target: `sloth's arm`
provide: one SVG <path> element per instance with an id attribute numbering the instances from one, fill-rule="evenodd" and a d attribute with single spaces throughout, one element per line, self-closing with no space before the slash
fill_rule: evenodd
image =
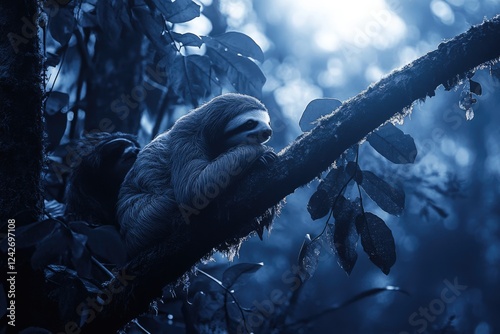
<path id="1" fill-rule="evenodd" d="M 194 159 L 184 166 L 179 166 L 173 170 L 172 178 L 174 181 L 174 192 L 178 204 L 185 208 L 196 211 L 202 209 L 222 192 L 236 179 L 242 176 L 255 161 L 265 152 L 266 148 L 261 145 L 246 145 L 233 148 L 220 156 L 216 160 L 207 162 L 206 160 L 198 159 Z"/>

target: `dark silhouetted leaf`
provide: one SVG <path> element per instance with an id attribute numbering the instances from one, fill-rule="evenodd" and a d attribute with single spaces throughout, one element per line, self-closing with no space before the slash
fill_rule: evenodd
<path id="1" fill-rule="evenodd" d="M 264 264 L 262 263 L 241 263 L 232 266 L 225 270 L 222 277 L 222 283 L 228 290 L 239 280 L 242 275 L 247 274 L 252 274 L 262 268 Z"/>
<path id="2" fill-rule="evenodd" d="M 243 56 L 237 55 L 235 53 L 221 49 L 217 43 L 214 48 L 214 43 L 207 43 L 207 53 L 214 65 L 220 75 L 225 75 L 231 84 L 238 92 L 256 97 L 260 97 L 262 93 L 262 88 L 266 80 L 265 76 L 257 65 L 251 60 Z"/>
<path id="3" fill-rule="evenodd" d="M 470 88 L 470 92 L 475 94 L 478 95 L 482 95 L 482 87 L 480 83 L 469 79 Z"/>
<path id="4" fill-rule="evenodd" d="M 337 168 L 332 168 L 324 179 L 318 186 L 317 190 L 310 198 L 307 208 L 313 220 L 315 220 L 326 216 L 332 207 L 336 197 L 339 196 L 342 191 L 350 180 L 350 176 L 346 172 L 344 167 L 341 166 Z"/>
<path id="5" fill-rule="evenodd" d="M 173 42 L 169 34 L 165 32 L 165 22 L 161 16 L 161 15 L 152 14 L 148 9 L 141 7 L 132 7 L 132 15 L 135 20 L 137 20 L 148 38 L 157 49 L 162 50 L 167 47 L 171 47 L 169 44 Z"/>
<path id="6" fill-rule="evenodd" d="M 342 102 L 336 99 L 315 99 L 309 103 L 303 113 L 299 122 L 299 125 L 303 133 L 312 129 L 316 126 L 315 122 L 321 117 L 329 114 L 342 105 Z"/>
<path id="7" fill-rule="evenodd" d="M 262 62 L 264 61 L 264 55 L 262 50 L 255 42 L 252 38 L 242 33 L 236 32 L 227 32 L 223 34 L 212 38 L 220 43 L 223 48 L 246 57 L 252 58 Z"/>
<path id="8" fill-rule="evenodd" d="M 112 42 L 117 40 L 119 38 L 122 28 L 122 23 L 120 19 L 121 12 L 123 8 L 123 1 L 109 1 L 97 1 L 96 6 L 96 12 L 97 22 L 101 28 L 108 40 Z"/>
<path id="9" fill-rule="evenodd" d="M 180 23 L 189 21 L 195 18 L 200 16 L 200 11 L 201 7 L 193 1 L 189 0 L 177 0 L 173 2 L 170 0 L 152 0 L 153 2 L 164 16 L 166 20 L 172 23 Z"/>
<path id="10" fill-rule="evenodd" d="M 46 102 L 45 111 L 47 114 L 52 115 L 59 112 L 65 107 L 68 105 L 69 101 L 69 95 L 65 93 L 56 91 L 52 91 L 48 97 Z"/>
<path id="11" fill-rule="evenodd" d="M 107 225 L 92 228 L 85 223 L 76 221 L 78 222 L 70 222 L 70 228 L 77 233 L 87 236 L 87 244 L 92 254 L 100 260 L 104 260 L 108 263 L 119 265 L 125 264 L 127 257 L 125 247 L 119 233 L 115 227 Z"/>
<path id="12" fill-rule="evenodd" d="M 180 43 L 184 46 L 193 46 L 200 47 L 203 43 L 202 39 L 198 36 L 192 33 L 188 33 L 182 34 L 174 32 L 172 32 L 172 35 L 175 40 Z"/>
<path id="13" fill-rule="evenodd" d="M 74 266 L 80 275 L 84 277 L 89 277 L 91 268 L 90 255 L 85 246 L 87 237 L 81 234 L 75 233 L 60 223 L 58 223 L 52 233 L 39 241 L 36 246 L 36 250 L 31 259 L 31 263 L 34 269 L 41 269 L 50 264 L 61 264 Z"/>
<path id="14" fill-rule="evenodd" d="M 388 160 L 396 164 L 405 164 L 414 162 L 417 154 L 417 150 L 413 139 L 410 135 L 405 134 L 391 123 L 388 123 L 367 136 L 367 140 L 374 149 Z"/>
<path id="15" fill-rule="evenodd" d="M 57 12 L 54 10 L 55 15 L 49 20 L 49 30 L 53 38 L 63 46 L 67 45 L 72 35 L 77 23 L 74 15 L 72 7 L 68 6 L 69 7 L 58 7 Z"/>
<path id="16" fill-rule="evenodd" d="M 299 253 L 298 263 L 301 270 L 300 269 L 298 273 L 299 277 L 303 283 L 312 277 L 315 272 L 317 268 L 318 262 L 318 258 L 320 254 L 321 245 L 318 238 L 312 241 L 309 234 L 306 234 L 305 238 Z"/>
<path id="17" fill-rule="evenodd" d="M 319 219 L 327 215 L 331 209 L 332 203 L 329 194 L 323 189 L 318 189 L 311 197 L 307 205 L 307 209 L 311 216 L 311 219 L 314 220 Z"/>
<path id="18" fill-rule="evenodd" d="M 384 274 L 389 274 L 391 268 L 394 264 L 396 260 L 395 242 L 391 231 L 382 219 L 371 213 L 368 212 L 360 215 L 356 218 L 356 227 L 358 232 L 361 237 L 361 242 L 364 250 L 368 255 L 370 259 L 375 265 L 381 269 Z"/>
<path id="19" fill-rule="evenodd" d="M 389 213 L 398 216 L 403 212 L 405 205 L 405 194 L 403 190 L 399 188 L 393 187 L 373 173 L 369 171 L 362 171 L 362 179 L 360 184 L 368 195 L 380 208 Z"/>
<path id="20" fill-rule="evenodd" d="M 361 207 L 359 197 L 353 203 L 342 196 L 338 200 L 333 212 L 335 218 L 334 243 L 335 249 L 337 253 L 339 265 L 349 276 L 354 266 L 358 256 L 356 251 L 357 243 L 359 236 L 356 227 L 356 218 L 361 212 Z"/>

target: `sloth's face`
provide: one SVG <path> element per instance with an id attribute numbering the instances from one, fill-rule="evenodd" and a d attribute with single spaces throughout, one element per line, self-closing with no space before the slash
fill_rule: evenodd
<path id="1" fill-rule="evenodd" d="M 266 111 L 258 110 L 253 110 L 238 116 L 231 120 L 226 126 L 224 131 L 225 145 L 227 148 L 247 144 L 264 144 L 269 140 L 272 134 L 272 130 L 270 124 L 270 119 L 268 114 Z"/>

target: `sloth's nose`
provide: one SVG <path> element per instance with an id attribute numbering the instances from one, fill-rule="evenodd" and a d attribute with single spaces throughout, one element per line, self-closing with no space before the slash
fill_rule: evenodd
<path id="1" fill-rule="evenodd" d="M 272 130 L 270 129 L 268 129 L 261 132 L 261 139 L 264 141 L 270 140 L 268 139 L 270 138 L 272 134 Z"/>

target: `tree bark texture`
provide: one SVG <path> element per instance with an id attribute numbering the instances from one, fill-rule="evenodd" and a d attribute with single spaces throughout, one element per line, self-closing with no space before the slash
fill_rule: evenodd
<path id="1" fill-rule="evenodd" d="M 40 184 L 43 159 L 43 142 L 42 101 L 43 95 L 42 84 L 42 57 L 37 27 L 38 23 L 39 4 L 37 0 L 0 1 L 0 226 L 5 227 L 8 219 L 16 219 L 16 226 L 36 221 L 40 214 L 43 207 Z"/>

